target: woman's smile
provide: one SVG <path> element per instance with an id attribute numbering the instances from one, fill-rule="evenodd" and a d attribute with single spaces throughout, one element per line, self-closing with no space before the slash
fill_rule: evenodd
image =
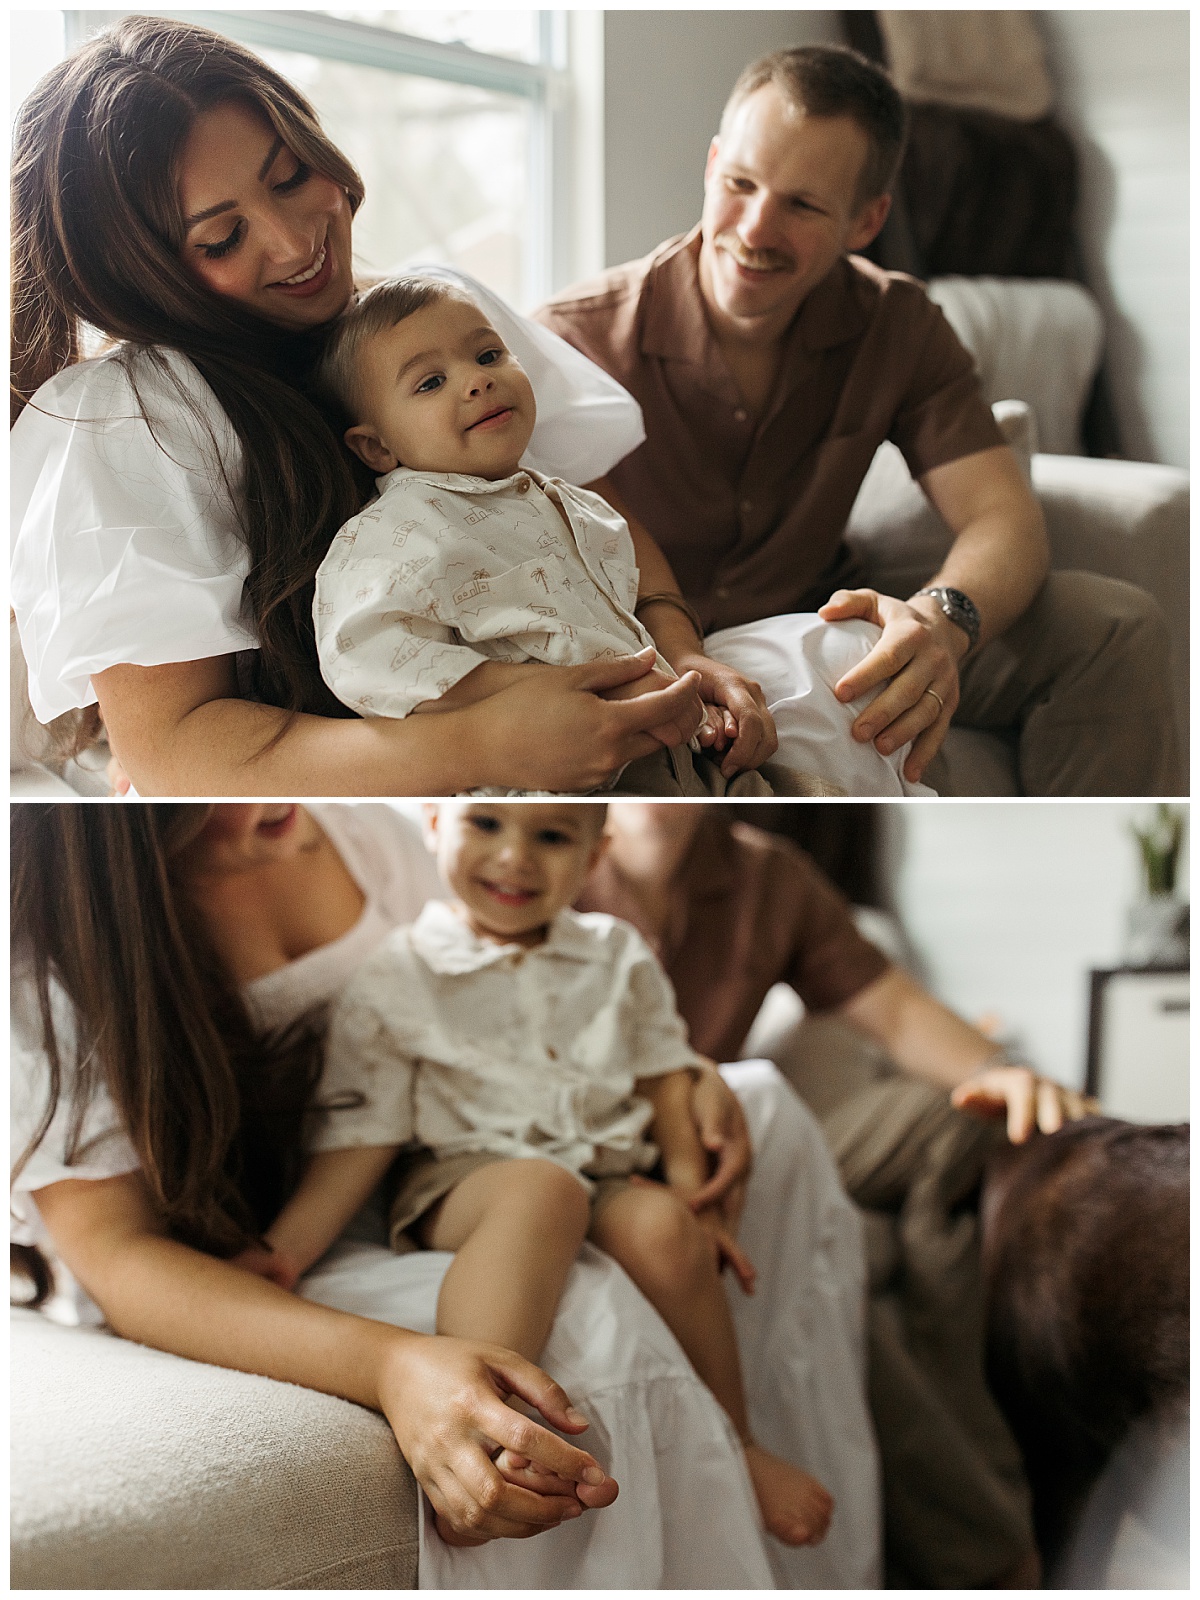
<path id="1" fill-rule="evenodd" d="M 333 274 L 335 263 L 334 254 L 327 239 L 321 246 L 312 262 L 298 274 L 271 283 L 268 287 L 285 293 L 292 297 L 305 297 L 321 292 L 327 285 Z"/>
<path id="2" fill-rule="evenodd" d="M 310 328 L 329 321 L 343 309 L 351 293 L 351 204 L 344 189 L 292 152 L 264 115 L 240 101 L 227 101 L 198 114 L 193 123 L 180 159 L 178 182 L 180 207 L 188 227 L 182 256 L 189 269 L 212 290 L 285 327 Z"/>

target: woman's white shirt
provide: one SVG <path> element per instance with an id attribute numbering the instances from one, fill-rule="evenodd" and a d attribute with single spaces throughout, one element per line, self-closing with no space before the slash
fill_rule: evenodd
<path id="1" fill-rule="evenodd" d="M 241 475 L 242 447 L 211 389 L 188 360 L 177 353 L 125 348 L 66 369 L 39 389 L 10 434 L 12 559 L 10 597 L 29 670 L 30 701 L 41 722 L 96 701 L 91 676 L 118 663 L 149 666 L 228 655 L 257 647 L 257 636 L 242 603 L 248 555 L 239 533 L 234 499 Z M 518 314 L 467 275 L 430 268 L 465 287 L 492 315 L 498 330 L 531 374 L 539 418 L 522 464 L 549 475 L 584 483 L 605 473 L 644 439 L 640 407 L 614 380 L 552 333 Z"/>
<path id="2" fill-rule="evenodd" d="M 244 992 L 257 1022 L 264 1028 L 283 1027 L 337 995 L 365 958 L 393 927 L 415 920 L 425 902 L 440 891 L 437 872 L 414 824 L 386 804 L 312 806 L 311 810 L 365 895 L 362 916 L 345 935 L 250 983 Z M 65 1179 L 96 1180 L 138 1170 L 140 1163 L 105 1087 L 98 1088 L 84 1109 L 77 1159 L 67 1159 L 73 1107 L 68 1078 L 53 1121 L 13 1185 L 10 1200 L 10 1237 L 15 1243 L 35 1244 L 47 1242 L 34 1197 L 37 1190 Z M 30 984 L 13 984 L 10 1116 L 11 1168 L 36 1133 L 48 1099 L 49 1063 L 41 1041 L 40 1020 Z M 71 1003 L 57 986 L 51 992 L 53 1019 L 65 1074 L 74 1058 L 75 1027 Z"/>
<path id="3" fill-rule="evenodd" d="M 114 352 L 67 369 L 39 389 L 10 434 L 12 564 L 10 597 L 29 671 L 29 693 L 34 712 L 42 722 L 95 701 L 91 676 L 118 663 L 148 666 L 220 656 L 256 647 L 255 631 L 242 619 L 242 593 L 248 558 L 225 479 L 236 486 L 241 470 L 241 448 L 215 396 L 188 360 L 172 353 L 141 351 Z"/>

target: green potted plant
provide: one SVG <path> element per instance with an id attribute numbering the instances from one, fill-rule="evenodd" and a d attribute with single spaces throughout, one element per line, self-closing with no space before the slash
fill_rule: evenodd
<path id="1" fill-rule="evenodd" d="M 1177 894 L 1180 859 L 1186 831 L 1186 807 L 1161 803 L 1154 806 L 1144 824 L 1133 824 L 1132 832 L 1138 844 L 1141 863 L 1141 896 L 1129 909 L 1125 960 L 1130 966 L 1186 966 L 1189 958 L 1189 907 Z"/>

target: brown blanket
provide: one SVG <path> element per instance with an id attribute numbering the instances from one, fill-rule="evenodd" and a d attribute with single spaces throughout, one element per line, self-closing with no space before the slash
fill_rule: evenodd
<path id="1" fill-rule="evenodd" d="M 889 1587 L 936 1588 L 988 1586 L 1016 1566 L 1034 1547 L 1030 1500 L 1019 1449 L 984 1381 L 983 1308 L 976 1201 L 986 1159 L 1004 1138 L 1003 1127 L 966 1116 L 951 1109 L 945 1092 L 905 1078 L 889 1078 L 864 1088 L 823 1114 L 823 1127 L 849 1194 L 865 1213 L 870 1274 L 869 1393 L 883 1465 L 886 1581 Z"/>

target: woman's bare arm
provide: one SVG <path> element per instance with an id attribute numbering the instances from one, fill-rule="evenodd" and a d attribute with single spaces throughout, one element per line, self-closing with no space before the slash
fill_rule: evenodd
<path id="1" fill-rule="evenodd" d="M 434 717 L 338 719 L 299 714 L 288 725 L 282 711 L 238 698 L 233 656 L 152 667 L 112 666 L 92 679 L 113 750 L 140 795 L 411 795 L 452 793 L 487 784 L 578 793 L 599 787 L 625 763 L 660 749 L 662 729 L 675 726 L 679 742 L 689 736 L 695 720 L 695 679 L 684 679 L 635 700 L 612 702 L 599 698 L 603 691 L 643 675 L 651 666 L 646 656 L 536 672 L 482 702 Z"/>
<path id="2" fill-rule="evenodd" d="M 434 1505 L 462 1535 L 526 1537 L 614 1499 L 616 1488 L 592 1457 L 507 1407 L 502 1396 L 519 1394 L 560 1430 L 577 1434 L 586 1425 L 557 1385 L 532 1364 L 499 1347 L 423 1335 L 320 1306 L 167 1237 L 139 1174 L 94 1181 L 67 1180 L 36 1191 L 36 1203 L 62 1258 L 120 1335 L 190 1359 L 275 1378 L 348 1399 L 384 1413 L 406 1458 Z M 505 1482 L 488 1457 L 489 1439 L 577 1484 L 577 1496 L 541 1495 Z"/>

